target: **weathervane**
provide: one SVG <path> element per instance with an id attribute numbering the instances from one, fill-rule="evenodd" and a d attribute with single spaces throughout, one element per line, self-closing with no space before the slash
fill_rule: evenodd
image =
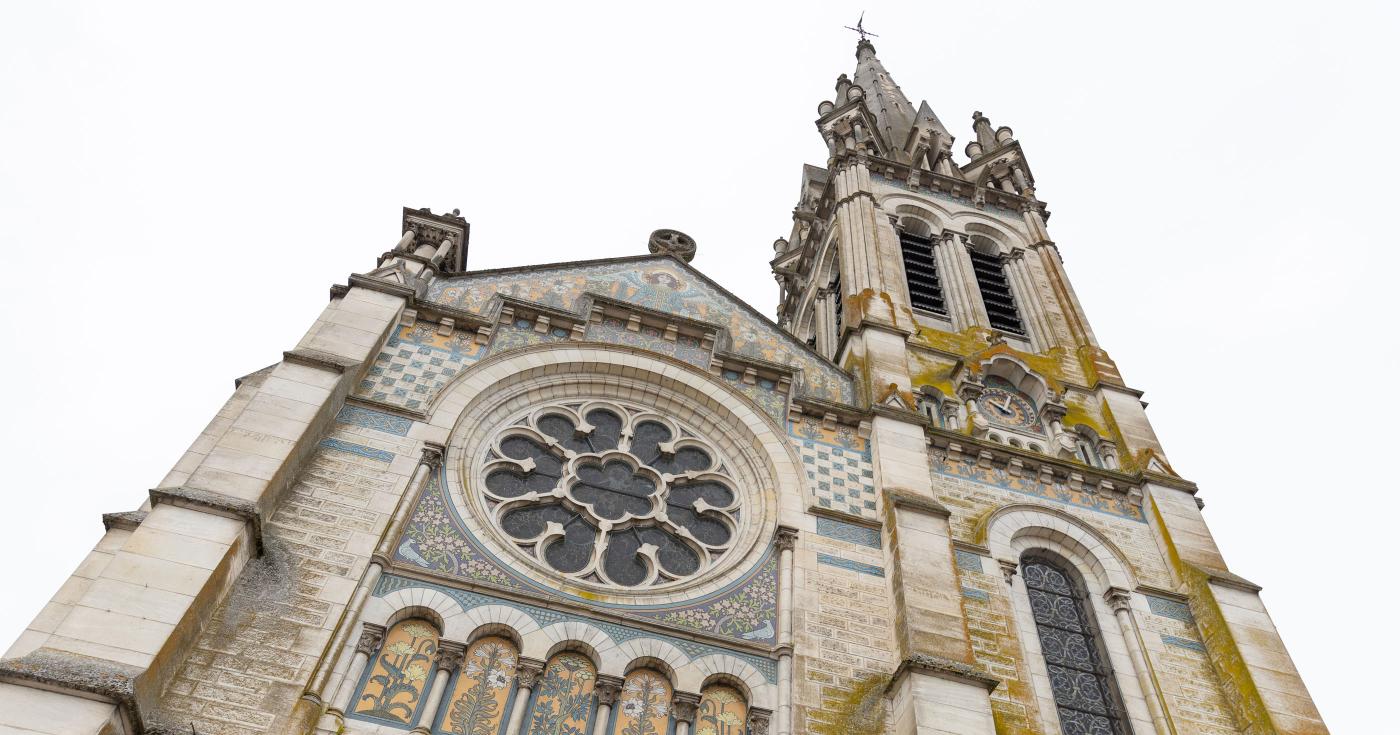
<path id="1" fill-rule="evenodd" d="M 855 31 L 860 34 L 861 41 L 865 41 L 867 36 L 878 37 L 878 34 L 871 33 L 863 29 L 863 10 L 855 27 L 846 26 L 847 29 Z"/>

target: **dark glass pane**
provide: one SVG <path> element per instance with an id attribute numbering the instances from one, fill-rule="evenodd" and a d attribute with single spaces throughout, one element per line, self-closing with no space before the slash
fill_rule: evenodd
<path id="1" fill-rule="evenodd" d="M 578 501 L 590 504 L 597 516 L 610 520 L 619 520 L 630 514 L 638 516 L 648 515 L 653 507 L 650 497 L 657 489 L 653 481 L 644 476 L 635 474 L 631 466 L 619 459 L 602 464 L 584 464 L 579 467 L 578 479 L 569 491 Z"/>
<path id="2" fill-rule="evenodd" d="M 527 492 L 526 479 L 524 475 L 513 470 L 497 469 L 487 475 L 484 482 L 487 488 L 493 493 L 501 497 L 514 498 Z"/>
<path id="3" fill-rule="evenodd" d="M 651 463 L 651 466 L 660 472 L 679 475 L 687 471 L 699 471 L 708 470 L 713 463 L 709 454 L 703 450 L 695 447 L 684 447 L 677 450 L 673 457 L 663 457 Z"/>
<path id="4" fill-rule="evenodd" d="M 727 526 L 720 522 L 711 518 L 703 516 L 688 508 L 668 508 L 668 516 L 672 522 L 686 529 L 700 541 L 708 546 L 718 546 L 730 541 L 730 532 Z"/>
<path id="5" fill-rule="evenodd" d="M 609 579 L 618 584 L 626 586 L 635 586 L 645 581 L 647 574 L 647 567 L 641 556 L 637 553 L 642 543 L 636 534 L 631 530 L 611 532 L 608 536 L 608 546 L 603 558 L 603 567 Z"/>
<path id="6" fill-rule="evenodd" d="M 703 482 L 703 481 L 676 485 L 672 487 L 668 500 L 669 504 L 676 507 L 693 507 L 695 500 L 703 498 L 709 505 L 716 507 L 727 507 L 733 502 L 734 498 L 732 491 L 727 487 L 717 482 Z"/>
<path id="7" fill-rule="evenodd" d="M 700 559 L 697 553 L 670 533 L 653 527 L 639 529 L 639 534 L 645 543 L 652 543 L 658 547 L 657 557 L 662 567 L 671 574 L 681 576 L 691 574 L 699 570 Z"/>
<path id="8" fill-rule="evenodd" d="M 586 421 L 595 427 L 588 438 L 593 451 L 600 452 L 618 447 L 622 424 L 621 418 L 611 411 L 603 409 L 593 409 L 585 415 Z"/>
<path id="9" fill-rule="evenodd" d="M 1117 735 L 1113 720 L 1105 716 L 1076 711 L 1060 707 L 1059 711 L 1063 735 Z"/>
<path id="10" fill-rule="evenodd" d="M 577 572 L 586 567 L 593 554 L 595 530 L 581 519 L 577 519 L 565 526 L 564 538 L 553 540 L 544 552 L 544 559 L 556 569 L 565 573 Z"/>
<path id="11" fill-rule="evenodd" d="M 563 415 L 555 414 L 548 414 L 540 418 L 537 423 L 537 428 L 543 433 L 555 439 L 562 446 L 577 453 L 584 453 L 592 451 L 585 438 L 577 436 L 576 428 L 573 420 Z"/>
<path id="12" fill-rule="evenodd" d="M 552 522 L 566 524 L 577 518 L 577 514 L 558 504 L 536 505 L 509 510 L 501 519 L 502 528 L 510 535 L 519 539 L 535 538 L 545 531 L 547 523 Z"/>
<path id="13" fill-rule="evenodd" d="M 631 444 L 631 452 L 643 462 L 652 463 L 661 455 L 657 444 L 671 440 L 673 434 L 667 427 L 657 422 L 643 421 L 636 426 Z"/>
<path id="14" fill-rule="evenodd" d="M 1077 632 L 1082 631 L 1076 602 L 1071 598 L 1035 589 L 1029 589 L 1028 593 L 1036 622 L 1041 625 L 1048 625 Z"/>

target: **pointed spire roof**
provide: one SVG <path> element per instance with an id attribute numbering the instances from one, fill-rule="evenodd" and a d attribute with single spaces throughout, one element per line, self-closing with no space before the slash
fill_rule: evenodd
<path id="1" fill-rule="evenodd" d="M 916 110 L 877 57 L 874 46 L 869 40 L 863 38 L 858 42 L 856 54 L 858 63 L 853 82 L 861 87 L 865 95 L 865 104 L 876 119 L 879 135 L 890 149 L 898 150 L 902 147 L 915 118 Z"/>

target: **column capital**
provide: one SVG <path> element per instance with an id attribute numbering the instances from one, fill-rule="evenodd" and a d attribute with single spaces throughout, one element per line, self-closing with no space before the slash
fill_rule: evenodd
<path id="1" fill-rule="evenodd" d="M 456 671 L 463 661 L 466 651 L 466 645 L 453 641 L 441 641 L 439 645 L 437 665 L 438 669 L 450 674 Z"/>
<path id="2" fill-rule="evenodd" d="M 798 529 L 787 526 L 778 526 L 775 533 L 775 543 L 780 551 L 789 551 L 793 550 L 799 533 Z"/>
<path id="3" fill-rule="evenodd" d="M 599 674 L 596 679 L 594 689 L 600 705 L 614 705 L 624 683 L 624 678 L 613 675 Z"/>
<path id="4" fill-rule="evenodd" d="M 518 685 L 522 688 L 529 689 L 533 688 L 538 678 L 544 672 L 545 662 L 535 659 L 521 656 L 518 662 L 517 669 L 517 679 Z"/>
<path id="5" fill-rule="evenodd" d="M 772 712 L 768 709 L 756 707 L 752 707 L 749 711 L 749 715 L 747 725 L 747 731 L 748 735 L 768 735 L 769 731 Z"/>
<path id="6" fill-rule="evenodd" d="M 431 469 L 437 470 L 442 464 L 445 458 L 446 449 L 444 445 L 433 442 L 425 442 L 422 451 L 420 459 L 420 463 L 426 465 Z"/>
<path id="7" fill-rule="evenodd" d="M 1131 607 L 1132 593 L 1128 590 L 1122 588 L 1110 587 L 1104 594 L 1104 600 L 1115 613 L 1122 612 L 1131 612 Z"/>
<path id="8" fill-rule="evenodd" d="M 695 719 L 700 701 L 700 695 L 681 691 L 676 691 L 673 696 L 672 703 L 672 710 L 677 721 L 693 723 Z"/>
<path id="9" fill-rule="evenodd" d="M 1010 586 L 1013 582 L 1013 577 L 1017 574 L 1019 566 L 1018 562 L 1014 560 L 998 559 L 997 561 L 1005 581 Z"/>
<path id="10" fill-rule="evenodd" d="M 357 653 L 363 653 L 367 656 L 372 656 L 381 644 L 386 631 L 384 627 L 373 623 L 365 623 L 359 639 L 356 645 L 355 649 Z"/>

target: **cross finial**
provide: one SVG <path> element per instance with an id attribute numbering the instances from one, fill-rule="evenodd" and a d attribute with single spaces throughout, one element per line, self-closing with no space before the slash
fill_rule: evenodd
<path id="1" fill-rule="evenodd" d="M 865 41 L 867 36 L 878 37 L 878 34 L 870 33 L 863 28 L 863 10 L 855 27 L 846 26 L 847 29 L 855 31 L 860 34 L 861 41 Z"/>

